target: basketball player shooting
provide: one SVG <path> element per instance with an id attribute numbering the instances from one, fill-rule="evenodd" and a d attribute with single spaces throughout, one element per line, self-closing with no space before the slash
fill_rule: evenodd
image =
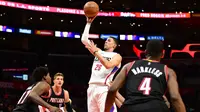
<path id="1" fill-rule="evenodd" d="M 35 80 L 35 82 L 32 86 L 28 87 L 19 100 L 16 107 L 13 111 L 14 112 L 39 112 L 39 110 L 38 105 L 42 105 L 42 106 L 47 108 L 51 111 L 49 112 L 63 112 L 58 108 L 53 106 L 44 101 L 40 96 L 45 95 L 43 94 L 48 94 L 50 87 L 51 81 L 51 77 L 50 77 L 48 69 L 45 67 L 38 67 L 33 71 L 32 75 Z"/>
<path id="2" fill-rule="evenodd" d="M 82 42 L 85 46 L 95 57 L 92 67 L 92 71 L 89 83 L 89 87 L 87 91 L 88 96 L 87 100 L 88 104 L 88 112 L 103 112 L 105 107 L 105 101 L 109 87 L 109 82 L 111 82 L 117 70 L 120 68 L 121 64 L 122 57 L 117 53 L 113 52 L 116 47 L 117 47 L 118 43 L 116 39 L 112 37 L 108 38 L 105 42 L 104 47 L 104 51 L 100 50 L 102 49 L 97 48 L 93 41 L 89 41 L 88 37 L 91 24 L 95 17 L 91 18 L 88 18 L 87 16 L 87 23 L 86 25 L 82 36 L 81 39 Z M 112 112 L 116 112 L 117 110 L 115 103 L 114 106 L 112 103 Z"/>
<path id="3" fill-rule="evenodd" d="M 146 54 L 147 59 L 134 61 L 125 65 L 124 66 L 121 70 L 120 72 L 115 79 L 108 92 L 106 103 L 105 112 L 110 112 L 110 110 L 115 99 L 116 93 L 120 87 L 122 87 L 124 83 L 126 86 L 125 91 L 126 89 L 126 95 L 125 100 L 121 108 L 119 109 L 123 112 L 169 112 L 169 110 L 163 99 L 163 95 L 164 95 L 167 88 L 168 88 L 172 104 L 175 109 L 176 112 L 186 112 L 186 110 L 183 102 L 179 92 L 178 85 L 176 78 L 176 73 L 171 69 L 166 66 L 166 65 L 159 63 L 160 60 L 163 55 L 163 44 L 161 41 L 157 40 L 152 40 L 147 43 Z"/>

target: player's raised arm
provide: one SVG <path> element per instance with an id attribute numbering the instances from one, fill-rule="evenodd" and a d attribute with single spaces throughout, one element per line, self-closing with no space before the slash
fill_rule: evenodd
<path id="1" fill-rule="evenodd" d="M 88 38 L 89 36 L 89 32 L 91 24 L 92 23 L 87 22 L 87 25 L 86 23 L 85 28 L 81 38 L 81 41 L 85 46 L 90 45 L 90 42 Z"/>
<path id="2" fill-rule="evenodd" d="M 186 112 L 185 106 L 180 95 L 179 90 L 179 89 L 177 81 L 176 74 L 172 69 L 168 68 L 169 70 L 169 77 L 168 84 L 169 92 L 172 104 L 176 112 Z"/>
<path id="3" fill-rule="evenodd" d="M 89 34 L 90 27 L 92 22 L 96 17 L 99 11 L 99 7 L 98 4 L 92 1 L 87 2 L 84 6 L 84 12 L 87 19 L 87 23 L 85 27 L 84 31 L 81 38 L 82 43 L 86 46 L 90 45 L 90 42 L 88 38 Z"/>
<path id="4" fill-rule="evenodd" d="M 82 43 L 86 46 L 90 45 L 90 40 L 88 39 L 89 35 L 89 31 L 91 26 L 92 21 L 96 18 L 95 17 L 91 18 L 85 17 L 87 18 L 87 22 L 85 26 L 85 28 L 82 35 L 81 40 Z"/>

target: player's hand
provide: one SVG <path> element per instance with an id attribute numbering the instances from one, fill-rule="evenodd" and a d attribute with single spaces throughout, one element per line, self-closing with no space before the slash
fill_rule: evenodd
<path id="1" fill-rule="evenodd" d="M 110 112 L 110 109 L 109 109 L 105 107 L 105 108 L 104 112 Z"/>
<path id="2" fill-rule="evenodd" d="M 109 82 L 108 81 L 109 87 L 113 84 L 113 81 Z"/>
<path id="3" fill-rule="evenodd" d="M 49 111 L 52 112 L 62 112 L 62 110 L 57 107 L 51 106 L 53 107 L 49 108 Z"/>
<path id="4" fill-rule="evenodd" d="M 168 100 L 164 94 L 163 96 L 164 100 L 166 105 L 167 105 L 168 108 L 170 108 L 170 104 Z"/>
<path id="5" fill-rule="evenodd" d="M 165 102 L 165 104 L 166 104 L 169 109 L 170 107 L 170 103 L 169 102 Z"/>
<path id="6" fill-rule="evenodd" d="M 93 40 L 92 42 L 91 40 L 90 45 L 85 46 L 94 56 L 94 52 L 99 50 L 96 45 L 97 44 L 94 44 Z"/>
<path id="7" fill-rule="evenodd" d="M 87 22 L 90 23 L 94 22 L 93 21 L 96 17 L 97 16 L 93 17 L 85 17 L 87 18 Z"/>

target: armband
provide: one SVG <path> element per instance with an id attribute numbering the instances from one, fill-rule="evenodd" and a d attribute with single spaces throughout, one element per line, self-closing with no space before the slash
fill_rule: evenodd
<path id="1" fill-rule="evenodd" d="M 67 112 L 73 112 L 72 107 L 70 101 L 66 103 L 65 102 Z"/>

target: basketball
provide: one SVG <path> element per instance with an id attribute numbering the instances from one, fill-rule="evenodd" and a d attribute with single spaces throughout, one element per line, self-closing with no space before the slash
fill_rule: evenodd
<path id="1" fill-rule="evenodd" d="M 93 1 L 91 1 L 87 2 L 84 6 L 84 10 L 85 16 L 90 17 L 95 17 L 97 15 L 99 11 L 99 7 L 97 3 Z"/>

